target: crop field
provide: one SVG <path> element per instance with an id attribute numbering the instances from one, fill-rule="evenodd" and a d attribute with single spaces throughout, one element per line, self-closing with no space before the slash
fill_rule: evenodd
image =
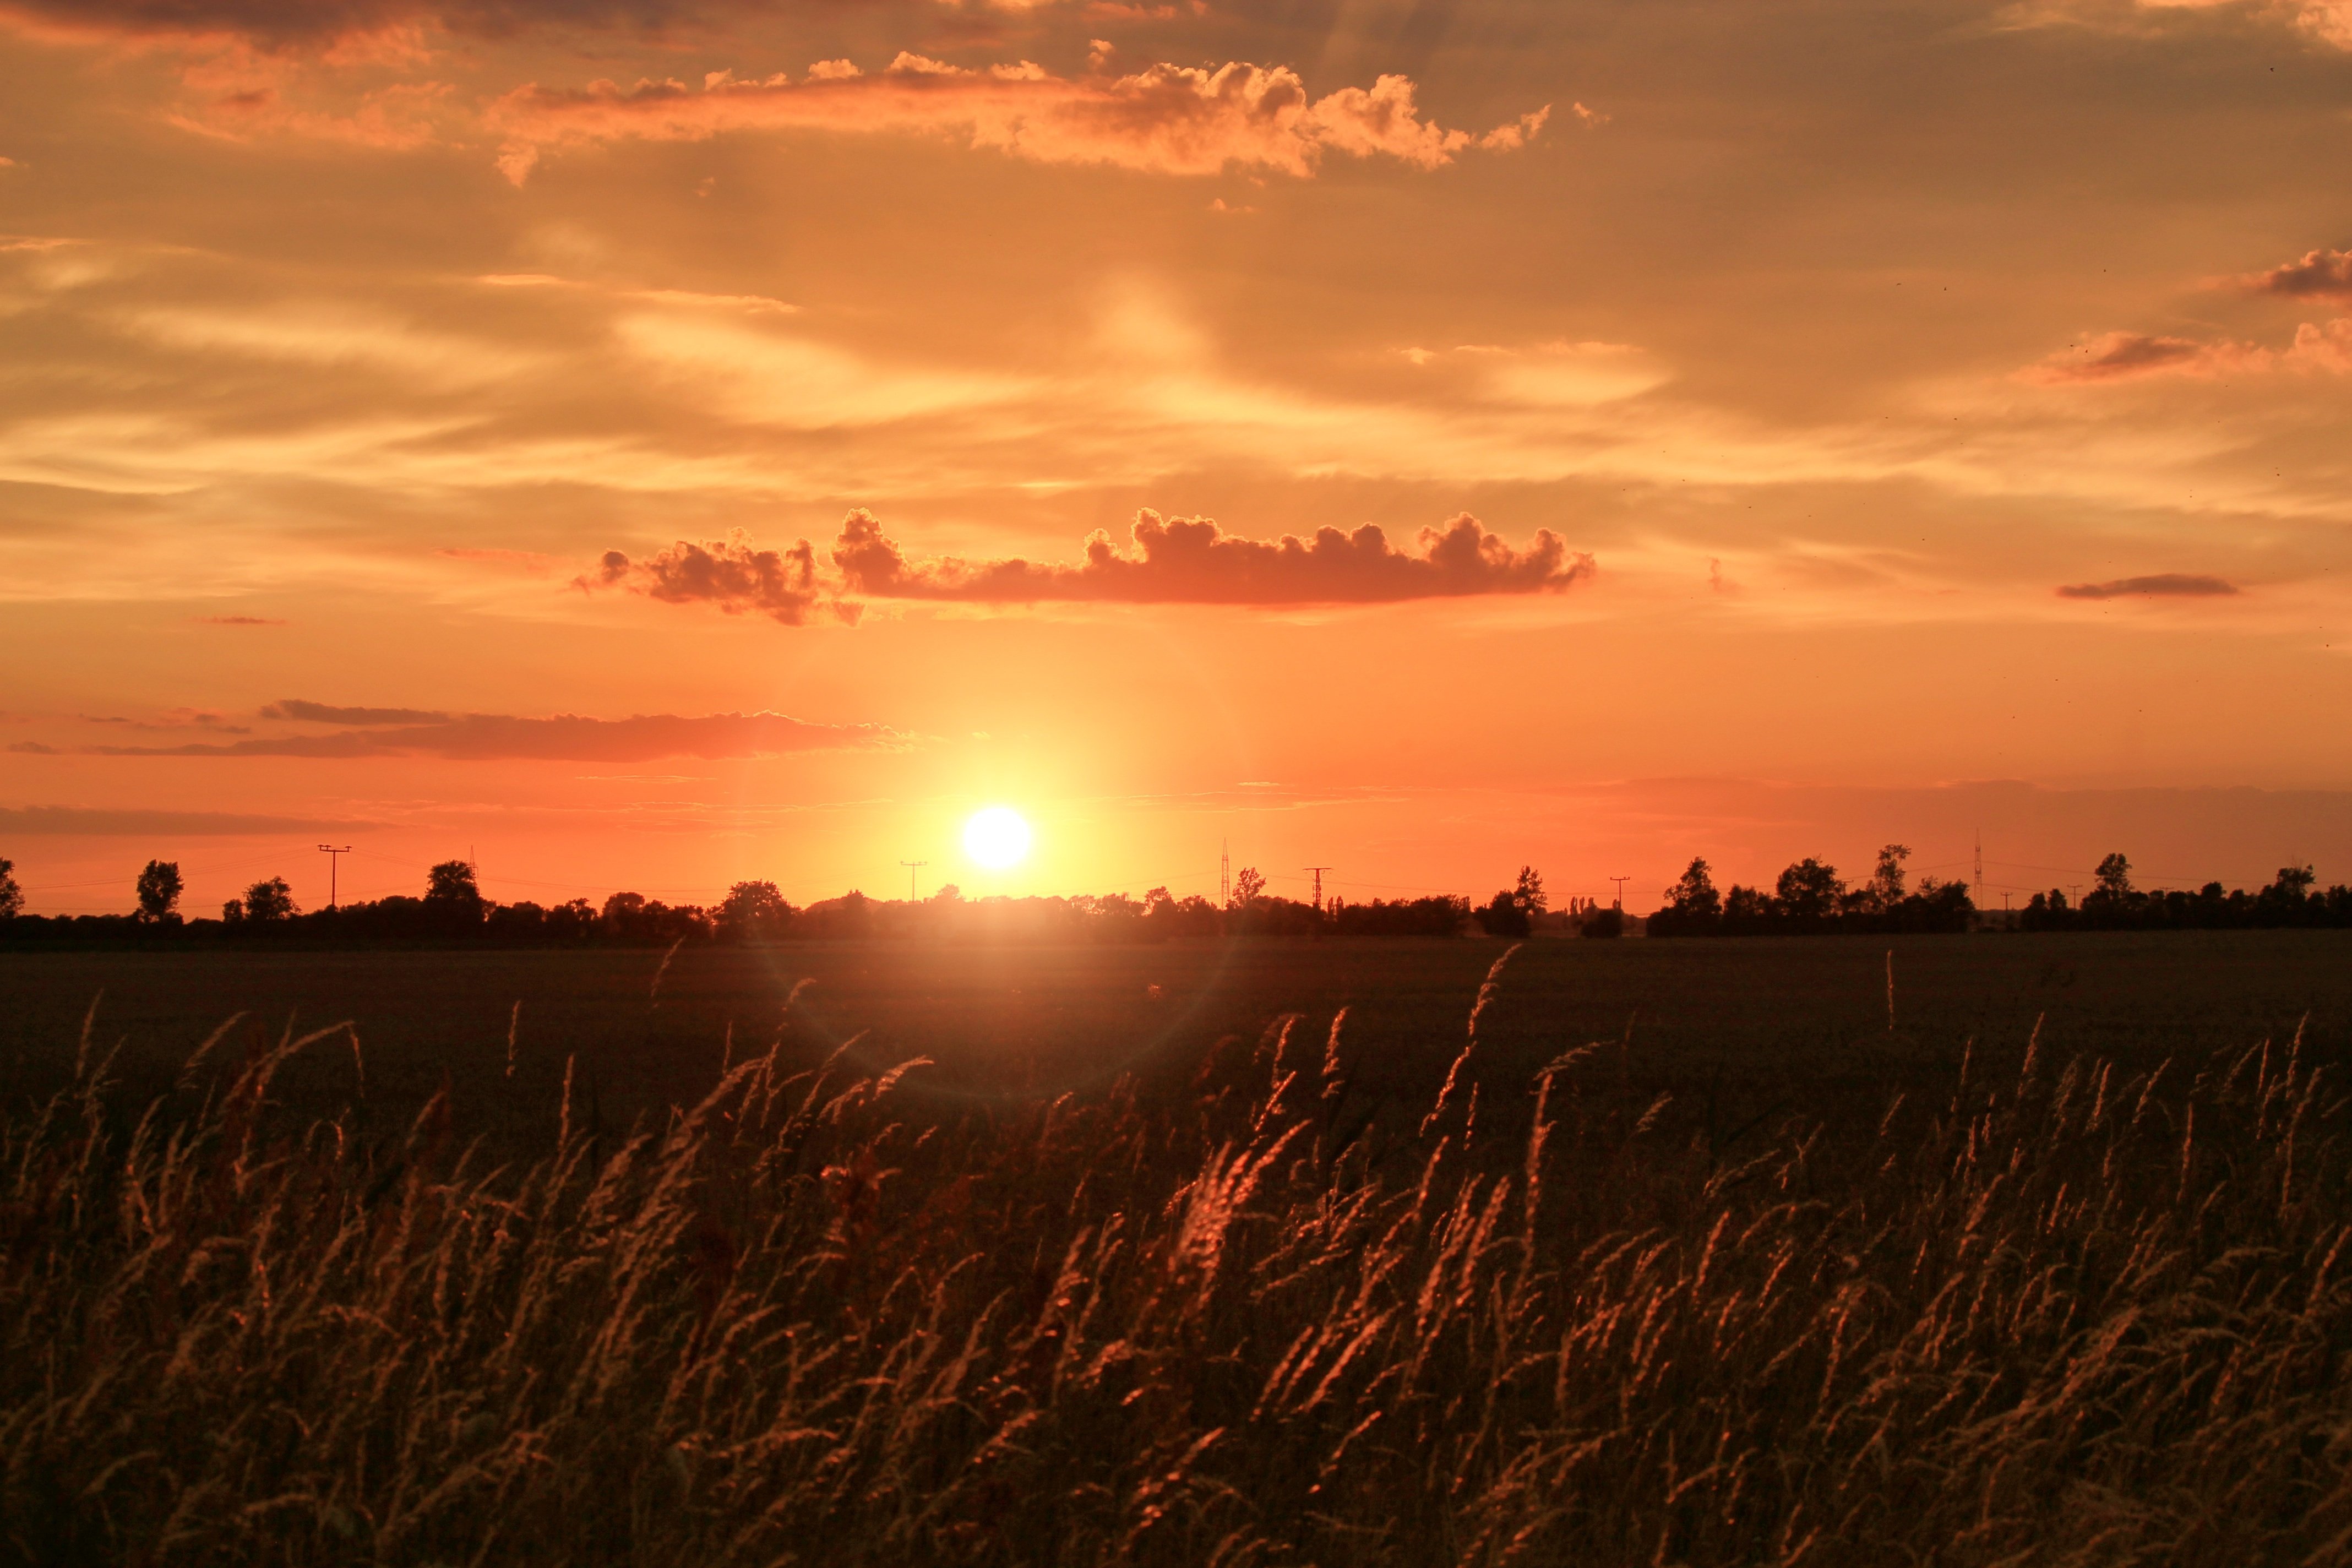
<path id="1" fill-rule="evenodd" d="M 1055 949 L 788 945 L 768 951 L 0 955 L 0 1561 L 283 1563 L 2336 1563 L 2352 1560 L 2352 933 L 2315 931 L 1666 942 L 1412 942 Z"/>

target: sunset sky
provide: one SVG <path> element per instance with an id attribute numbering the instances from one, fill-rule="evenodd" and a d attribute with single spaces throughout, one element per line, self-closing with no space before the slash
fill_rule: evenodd
<path id="1" fill-rule="evenodd" d="M 1492 890 L 1532 861 L 1554 890 L 1649 906 L 1692 854 L 1750 882 L 1815 853 L 1858 878 L 1883 840 L 1962 879 L 1980 833 L 1992 906 L 2127 850 L 2147 883 L 2262 882 L 2292 858 L 2352 879 L 2352 0 L 1512 0 L 1128 4 L 1092 0 L 0 0 L 0 846 L 37 912 L 124 910 L 147 857 L 179 859 L 195 911 L 273 872 L 320 905 L 331 839 L 347 898 L 420 890 L 425 864 L 473 856 L 492 898 L 714 900 L 737 878 L 770 878 L 796 901 L 950 882 L 978 892 L 1215 891 L 1221 842 L 1296 897 L 1313 864 L 1349 899 Z M 965 859 L 960 825 L 991 803 L 1030 819 L 1036 852 L 1001 874 Z"/>

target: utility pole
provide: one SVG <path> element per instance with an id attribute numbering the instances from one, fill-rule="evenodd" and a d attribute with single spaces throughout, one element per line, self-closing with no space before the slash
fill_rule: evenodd
<path id="1" fill-rule="evenodd" d="M 928 866 L 929 862 L 921 860 L 902 860 L 899 864 L 909 869 L 909 903 L 918 901 L 916 874 L 919 868 Z"/>
<path id="2" fill-rule="evenodd" d="M 320 851 L 329 854 L 331 860 L 331 884 L 330 909 L 336 907 L 337 898 L 339 858 L 341 854 L 352 852 L 351 846 L 338 847 L 321 844 L 317 847 Z"/>
<path id="3" fill-rule="evenodd" d="M 1334 868 L 1328 866 L 1316 866 L 1302 868 L 1313 874 L 1313 903 L 1319 912 L 1322 907 L 1321 892 L 1320 891 L 1323 874 Z"/>
<path id="4" fill-rule="evenodd" d="M 1229 846 L 1229 839 L 1223 839 L 1221 843 L 1220 892 L 1219 902 L 1221 907 L 1229 907 L 1231 903 L 1231 869 Z"/>
<path id="5" fill-rule="evenodd" d="M 1624 884 L 1633 879 L 1627 876 L 1613 876 L 1606 879 L 1617 884 L 1617 895 L 1614 906 L 1621 913 L 1622 907 L 1622 891 Z"/>

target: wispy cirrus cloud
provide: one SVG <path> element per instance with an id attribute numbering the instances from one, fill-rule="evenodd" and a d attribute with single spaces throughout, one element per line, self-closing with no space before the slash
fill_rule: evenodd
<path id="1" fill-rule="evenodd" d="M 538 761 L 635 763 L 672 757 L 735 760 L 818 751 L 901 749 L 913 738 L 887 725 L 816 723 L 770 711 L 694 716 L 662 714 L 602 719 L 566 714 L 541 718 L 478 713 L 432 717 L 428 722 L 404 723 L 369 717 L 350 727 L 322 734 L 256 737 L 231 742 L 153 746 L 91 746 L 76 748 L 82 755 L 244 758 L 270 757 L 342 759 L 418 757 L 459 761 Z M 352 712 L 373 715 L 410 710 L 338 708 L 291 700 L 275 705 L 286 718 Z"/>
<path id="2" fill-rule="evenodd" d="M 867 510 L 849 513 L 829 555 L 833 572 L 823 573 L 806 539 L 781 551 L 756 549 L 741 530 L 722 542 L 679 542 L 641 561 L 614 550 L 574 584 L 584 589 L 618 586 L 668 603 L 703 603 L 730 614 L 761 614 L 786 625 L 804 625 L 821 607 L 847 621 L 857 618 L 860 599 L 1003 605 L 1072 602 L 1298 606 L 1560 592 L 1592 575 L 1595 562 L 1548 530 L 1538 530 L 1524 549 L 1516 548 L 1466 513 L 1418 532 L 1412 548 L 1399 548 L 1375 525 L 1263 541 L 1228 533 L 1208 518 L 1165 518 L 1148 509 L 1138 513 L 1124 548 L 1101 530 L 1087 538 L 1078 563 L 910 558 Z"/>
<path id="3" fill-rule="evenodd" d="M 849 133 L 959 134 L 972 145 L 1045 163 L 1109 165 L 1164 174 L 1203 175 L 1237 166 L 1307 177 L 1328 153 L 1393 158 L 1417 168 L 1435 169 L 1473 147 L 1502 152 L 1521 147 L 1541 132 L 1549 105 L 1479 134 L 1443 127 L 1421 115 L 1411 79 L 1393 74 L 1312 99 L 1296 70 L 1234 61 L 1213 68 L 1161 63 L 1130 75 L 1058 76 L 1029 61 L 970 69 L 904 51 L 879 73 L 866 75 L 847 60 L 821 62 L 799 80 L 781 74 L 751 81 L 714 71 L 697 88 L 679 81 L 646 79 L 625 88 L 607 79 L 573 90 L 527 85 L 497 100 L 487 122 L 506 138 L 499 166 L 520 184 L 548 151 L 627 140 L 697 141 L 740 130 L 816 129 Z"/>
<path id="4" fill-rule="evenodd" d="M 227 837 L 317 831 L 345 832 L 382 826 L 378 822 L 332 817 L 228 813 L 163 808 L 110 808 L 40 805 L 0 808 L 0 833 L 11 837 L 121 836 Z"/>
<path id="5" fill-rule="evenodd" d="M 0 19 L 22 29 L 77 36 L 110 32 L 133 37 L 222 34 L 280 47 L 424 26 L 487 37 L 510 34 L 533 26 L 602 26 L 619 25 L 648 29 L 723 10 L 737 12 L 770 8 L 754 0 L 719 6 L 704 0 L 10 0 L 0 7 Z"/>
<path id="6" fill-rule="evenodd" d="M 2352 49 L 2352 0 L 2137 0 L 2137 4 L 2146 11 L 2189 10 L 2233 10 L 2251 16 L 2284 20 L 2338 47 Z"/>
<path id="7" fill-rule="evenodd" d="M 2105 600 L 2131 597 L 2211 597 L 2238 595 L 2242 591 L 2229 581 L 2214 575 L 2168 573 L 2060 586 L 2054 591 L 2059 597 L 2084 600 Z"/>

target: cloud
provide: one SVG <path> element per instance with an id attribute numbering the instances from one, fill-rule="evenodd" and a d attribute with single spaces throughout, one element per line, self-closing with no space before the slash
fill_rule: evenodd
<path id="1" fill-rule="evenodd" d="M 681 541 L 648 558 L 634 562 L 619 550 L 604 552 L 593 573 L 574 581 L 581 589 L 619 585 L 665 603 L 709 603 L 729 615 L 760 614 L 789 626 L 803 625 L 826 596 L 816 584 L 813 546 L 804 539 L 784 551 L 753 549 L 748 532 L 737 529 L 724 541 L 698 543 Z"/>
<path id="2" fill-rule="evenodd" d="M 786 625 L 802 626 L 819 606 L 854 625 L 866 599 L 1010 605 L 1051 602 L 1311 605 L 1563 591 L 1595 572 L 1594 561 L 1547 530 L 1538 530 L 1525 550 L 1515 549 L 1466 513 L 1417 533 L 1415 551 L 1396 548 L 1377 525 L 1262 542 L 1227 533 L 1209 519 L 1165 519 L 1149 509 L 1138 511 L 1124 550 L 1101 530 L 1087 537 L 1080 563 L 909 559 L 870 511 L 850 511 L 829 555 L 834 572 L 821 577 L 806 539 L 783 551 L 756 550 L 741 529 L 722 542 L 677 543 L 642 562 L 613 550 L 573 584 L 584 591 L 615 585 L 670 603 L 705 603 L 729 614 L 762 613 Z"/>
<path id="3" fill-rule="evenodd" d="M 113 809 L 49 805 L 0 809 L 0 836 L 81 836 L 102 837 L 161 836 L 257 836 L 299 832 L 352 832 L 383 826 L 371 821 L 313 817 L 264 816 L 167 809 Z"/>
<path id="4" fill-rule="evenodd" d="M 2116 382 L 2166 374 L 2214 375 L 2230 369 L 2261 368 L 2254 359 L 2263 352 L 2240 345 L 2206 343 L 2186 338 L 2112 331 L 2092 337 L 2045 359 L 2023 373 L 2027 379 L 2047 384 Z"/>
<path id="5" fill-rule="evenodd" d="M 2300 324 L 2288 348 L 2274 350 L 2255 344 L 2114 331 L 2093 336 L 2019 373 L 2021 378 L 2045 385 L 2114 383 L 2171 375 L 2202 378 L 2259 374 L 2284 370 L 2340 374 L 2352 372 L 2352 317 Z"/>
<path id="6" fill-rule="evenodd" d="M 490 106 L 488 121 L 506 138 L 499 166 L 519 184 L 549 150 L 626 140 L 697 141 L 740 130 L 804 128 L 851 133 L 921 132 L 963 135 L 972 144 L 1045 163 L 1094 163 L 1167 174 L 1206 175 L 1236 165 L 1309 177 L 1326 153 L 1392 157 L 1421 169 L 1440 167 L 1468 148 L 1511 151 L 1540 132 L 1549 106 L 1481 134 L 1445 129 L 1421 117 L 1411 79 L 1392 74 L 1311 100 L 1295 70 L 1234 62 L 1212 69 L 1162 63 L 1126 76 L 1058 77 L 1028 61 L 972 70 L 903 52 L 882 72 L 866 76 L 845 62 L 826 62 L 798 82 L 784 75 L 739 81 L 728 71 L 710 73 L 698 89 L 676 80 L 642 80 L 628 89 L 604 79 L 581 89 L 519 89 Z"/>
<path id="7" fill-rule="evenodd" d="M 114 756 L 364 758 L 411 756 L 462 761 L 541 761 L 635 763 L 678 756 L 730 760 L 829 750 L 890 749 L 908 745 L 910 738 L 884 725 L 813 723 L 772 711 L 698 716 L 643 715 L 612 721 L 565 714 L 544 718 L 467 714 L 387 728 L 345 729 L 320 735 L 258 738 L 226 743 L 144 747 L 101 746 L 80 748 L 85 754 Z M 313 703 L 302 708 L 336 711 Z"/>
<path id="8" fill-rule="evenodd" d="M 274 702 L 257 710 L 260 718 L 352 726 L 436 724 L 447 721 L 454 716 L 445 711 L 391 708 L 333 706 L 303 700 L 289 699 Z"/>
<path id="9" fill-rule="evenodd" d="M 2337 47 L 2352 49 L 2352 0 L 2137 0 L 2141 7 L 2147 10 L 2215 10 L 2223 8 L 2286 19 Z"/>
<path id="10" fill-rule="evenodd" d="M 2099 600 L 2137 596 L 2202 597 L 2237 595 L 2241 591 L 2237 586 L 2217 576 L 2168 573 L 2108 581 L 2060 586 L 2054 591 L 2061 598 Z"/>
<path id="11" fill-rule="evenodd" d="M 2352 251 L 2314 248 L 2300 258 L 2236 280 L 2251 291 L 2295 299 L 2320 298 L 2352 300 Z"/>
<path id="12" fill-rule="evenodd" d="M 231 626 L 276 626 L 288 625 L 287 620 L 239 615 L 197 616 L 192 618 L 198 624 Z"/>
<path id="13" fill-rule="evenodd" d="M 1087 540 L 1083 564 L 1043 564 L 1018 559 L 971 563 L 951 559 L 912 564 L 868 511 L 849 513 L 832 555 L 848 591 L 877 598 L 1001 603 L 1079 601 L 1275 605 L 1360 603 L 1564 590 L 1595 570 L 1591 555 L 1569 552 L 1558 535 L 1539 529 L 1526 551 L 1516 551 L 1467 513 L 1417 534 L 1418 553 L 1392 547 L 1381 529 L 1369 523 L 1350 532 L 1324 527 L 1309 542 L 1287 535 L 1272 542 L 1229 535 L 1206 518 L 1164 520 L 1153 510 L 1139 510 L 1130 531 L 1133 549 L 1123 551 L 1099 530 Z"/>
<path id="14" fill-rule="evenodd" d="M 0 7 L 0 19 L 24 30 L 74 37 L 102 33 L 143 37 L 226 34 L 275 45 L 311 42 L 422 26 L 491 37 L 543 24 L 595 26 L 630 26 L 649 30 L 712 10 L 697 0 L 10 0 Z"/>

